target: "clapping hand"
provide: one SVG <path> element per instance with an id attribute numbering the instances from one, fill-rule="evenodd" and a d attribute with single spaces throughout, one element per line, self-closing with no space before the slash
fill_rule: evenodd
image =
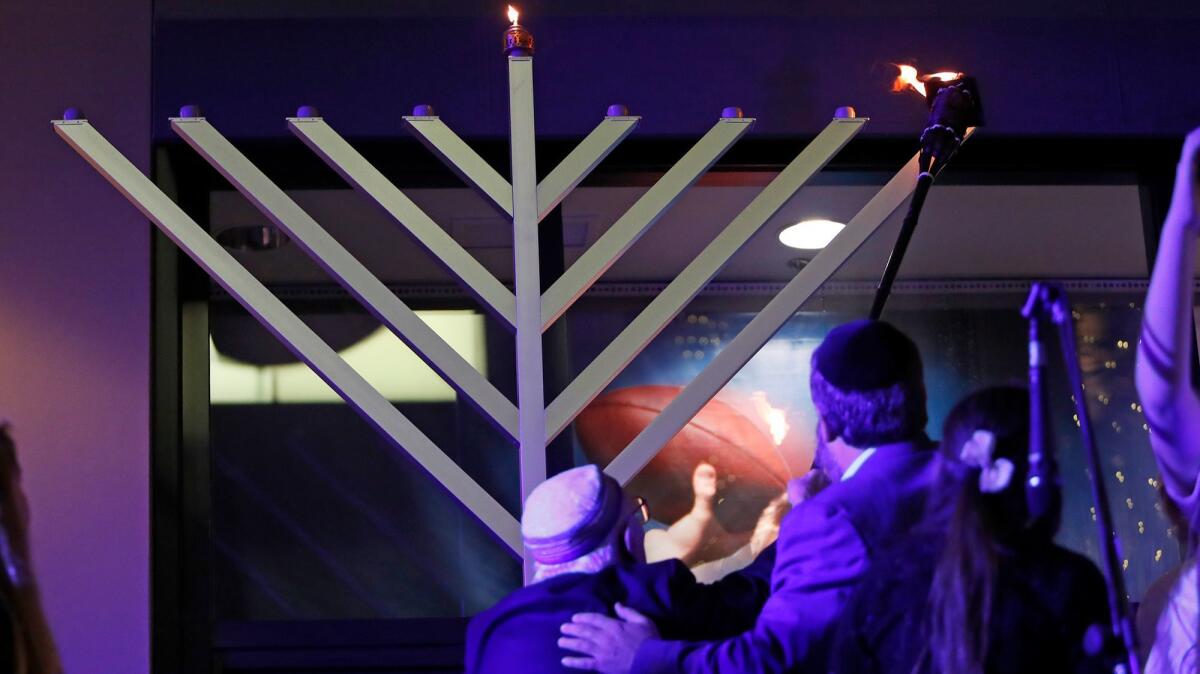
<path id="1" fill-rule="evenodd" d="M 597 613 L 584 613 L 573 615 L 572 621 L 561 626 L 562 635 L 557 644 L 562 648 L 584 654 L 584 656 L 567 656 L 562 659 L 562 664 L 569 668 L 613 674 L 624 674 L 631 671 L 634 659 L 640 645 L 646 640 L 658 637 L 658 632 L 653 622 L 635 610 L 617 603 L 614 608 L 618 618 L 613 618 Z"/>

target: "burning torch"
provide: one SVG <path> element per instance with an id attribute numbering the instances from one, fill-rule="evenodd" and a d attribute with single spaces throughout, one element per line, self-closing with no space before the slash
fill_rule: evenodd
<path id="1" fill-rule="evenodd" d="M 919 174 L 916 186 L 897 241 L 889 258 L 878 286 L 870 314 L 871 319 L 879 319 L 882 313 L 901 263 L 914 231 L 927 194 L 936 177 L 960 147 L 969 129 L 983 124 L 982 108 L 975 79 L 958 72 L 941 72 L 919 78 L 916 69 L 908 65 L 900 65 L 900 75 L 892 89 L 897 91 L 910 88 L 924 96 L 930 111 L 927 123 L 920 137 Z"/>

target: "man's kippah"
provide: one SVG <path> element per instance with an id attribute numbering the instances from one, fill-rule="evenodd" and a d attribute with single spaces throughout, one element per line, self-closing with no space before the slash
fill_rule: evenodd
<path id="1" fill-rule="evenodd" d="M 573 560 L 601 546 L 617 525 L 622 507 L 622 490 L 617 482 L 594 465 L 587 465 L 565 471 L 550 478 L 536 487 L 529 495 L 522 515 L 521 528 L 525 544 L 534 560 L 543 564 L 562 564 Z"/>
<path id="2" fill-rule="evenodd" d="M 922 365 L 918 348 L 909 337 L 889 323 L 871 320 L 860 320 L 841 325 L 833 329 L 814 353 L 812 363 L 826 381 L 842 391 L 857 392 L 883 389 L 899 383 L 923 380 Z"/>

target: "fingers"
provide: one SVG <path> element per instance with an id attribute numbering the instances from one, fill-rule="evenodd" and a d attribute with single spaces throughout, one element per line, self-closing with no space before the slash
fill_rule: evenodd
<path id="1" fill-rule="evenodd" d="M 584 638 L 590 640 L 596 640 L 604 634 L 603 630 L 597 627 L 588 624 L 578 623 L 565 623 L 560 626 L 560 632 L 565 635 Z"/>
<path id="2" fill-rule="evenodd" d="M 564 657 L 561 661 L 562 665 L 566 667 L 576 669 L 588 671 L 599 671 L 599 665 L 594 658 L 586 657 Z"/>
<path id="3" fill-rule="evenodd" d="M 1200 160 L 1200 127 L 1190 133 L 1185 140 L 1180 160 L 1180 171 L 1186 173 L 1186 178 L 1190 179 L 1194 178 L 1200 167 L 1197 167 L 1197 161 Z"/>
<path id="4" fill-rule="evenodd" d="M 1185 154 L 1189 152 L 1193 153 L 1200 149 L 1200 127 L 1191 131 L 1185 139 L 1184 148 Z"/>
<path id="5" fill-rule="evenodd" d="M 560 648 L 588 655 L 596 655 L 596 645 L 594 641 L 566 637 L 558 638 L 557 644 Z"/>
<path id="6" fill-rule="evenodd" d="M 620 603 L 614 605 L 615 614 L 622 619 L 628 622 L 643 625 L 649 625 L 653 622 L 642 614 L 635 610 Z"/>
<path id="7" fill-rule="evenodd" d="M 619 621 L 604 615 L 596 613 L 580 613 L 572 616 L 572 623 L 577 625 L 581 624 L 588 625 L 603 629 L 616 627 Z"/>

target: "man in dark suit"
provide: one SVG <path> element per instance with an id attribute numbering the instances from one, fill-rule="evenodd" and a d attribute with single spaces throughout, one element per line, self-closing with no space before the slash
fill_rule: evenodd
<path id="1" fill-rule="evenodd" d="M 819 417 L 819 458 L 839 482 L 792 510 L 782 521 L 768 601 L 751 629 L 727 640 L 709 641 L 694 637 L 684 642 L 654 633 L 654 625 L 627 614 L 634 621 L 584 614 L 561 626 L 573 652 L 563 661 L 578 669 L 606 672 L 716 672 L 720 673 L 826 671 L 832 630 L 853 589 L 887 543 L 910 532 L 929 517 L 945 517 L 950 490 L 940 483 L 950 476 L 939 454 L 925 435 L 926 400 L 920 355 L 913 341 L 889 324 L 874 321 L 859 321 L 835 328 L 813 355 L 810 386 Z"/>
<path id="2" fill-rule="evenodd" d="M 538 486 L 529 496 L 522 517 L 522 534 L 535 566 L 534 583 L 510 595 L 472 620 L 467 633 L 466 669 L 469 674 L 566 672 L 558 644 L 560 625 L 577 613 L 586 612 L 630 618 L 632 626 L 652 620 L 666 637 L 717 639 L 733 635 L 751 627 L 769 592 L 769 580 L 774 551 L 768 548 L 752 566 L 713 585 L 699 585 L 687 567 L 677 559 L 646 565 L 642 548 L 642 528 L 649 516 L 643 502 L 627 497 L 617 482 L 592 465 L 563 472 Z"/>

